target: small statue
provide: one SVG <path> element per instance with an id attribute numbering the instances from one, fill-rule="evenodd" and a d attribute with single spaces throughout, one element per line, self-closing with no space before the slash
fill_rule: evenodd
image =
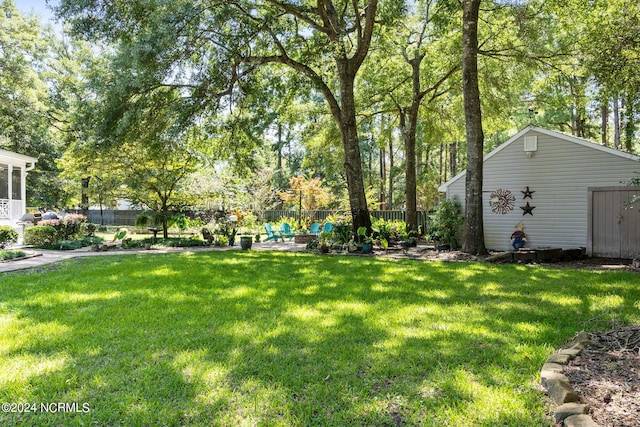
<path id="1" fill-rule="evenodd" d="M 527 241 L 527 237 L 523 230 L 525 228 L 524 223 L 520 222 L 516 226 L 516 231 L 512 233 L 511 237 L 511 241 L 513 249 L 517 250 L 524 247 Z"/>

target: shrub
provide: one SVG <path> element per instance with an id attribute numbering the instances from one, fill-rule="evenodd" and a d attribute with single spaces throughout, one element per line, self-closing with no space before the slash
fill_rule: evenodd
<path id="1" fill-rule="evenodd" d="M 3 249 L 9 245 L 17 242 L 18 237 L 18 233 L 10 226 L 0 226 L 0 249 Z"/>
<path id="2" fill-rule="evenodd" d="M 92 236 L 88 236 L 83 239 L 79 240 L 66 240 L 58 241 L 51 243 L 38 246 L 43 249 L 62 250 L 73 250 L 93 245 L 94 244 L 100 244 L 104 243 L 104 239 L 98 237 Z"/>
<path id="3" fill-rule="evenodd" d="M 81 228 L 80 235 L 85 236 L 89 237 L 94 236 L 97 228 L 98 227 L 94 224 L 89 222 L 85 222 L 81 224 Z"/>
<path id="4" fill-rule="evenodd" d="M 24 257 L 27 255 L 24 251 L 16 250 L 0 250 L 0 259 L 1 261 L 14 259 Z"/>
<path id="5" fill-rule="evenodd" d="M 38 247 L 54 243 L 59 240 L 57 237 L 58 232 L 53 226 L 47 225 L 38 225 L 34 226 L 25 228 L 24 244 Z"/>
<path id="6" fill-rule="evenodd" d="M 146 243 L 153 244 L 157 246 L 170 247 L 198 247 L 205 246 L 205 242 L 197 236 L 186 238 L 159 238 L 154 242 L 150 238 L 137 241 L 132 241 L 129 247 L 135 247 L 140 246 Z M 224 239 L 225 246 L 229 241 L 223 236 L 219 236 L 220 241 Z"/>
<path id="7" fill-rule="evenodd" d="M 430 239 L 445 244 L 449 244 L 452 250 L 458 247 L 458 243 L 457 236 L 464 221 L 461 204 L 455 196 L 454 198 L 443 200 L 437 207 L 434 213 L 430 215 L 429 230 L 429 235 Z"/>
<path id="8" fill-rule="evenodd" d="M 138 215 L 135 222 L 135 226 L 140 229 L 144 229 L 150 226 L 150 225 L 152 221 L 152 217 L 149 212 L 142 212 L 142 213 Z"/>
<path id="9" fill-rule="evenodd" d="M 79 236 L 83 230 L 83 224 L 87 222 L 87 218 L 85 216 L 77 214 L 67 214 L 64 218 L 60 219 L 44 220 L 39 223 L 39 225 L 53 227 L 56 231 L 56 241 L 67 240 L 72 240 Z"/>

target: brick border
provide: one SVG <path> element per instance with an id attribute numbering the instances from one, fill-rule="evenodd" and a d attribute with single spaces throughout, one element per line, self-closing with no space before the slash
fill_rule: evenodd
<path id="1" fill-rule="evenodd" d="M 590 406 L 580 403 L 580 396 L 572 387 L 568 378 L 562 373 L 566 365 L 583 351 L 586 346 L 590 343 L 589 335 L 585 332 L 579 332 L 568 347 L 560 350 L 550 356 L 541 371 L 540 378 L 542 386 L 556 405 L 554 416 L 554 421 L 561 426 L 568 427 L 599 427 L 588 414 Z"/>

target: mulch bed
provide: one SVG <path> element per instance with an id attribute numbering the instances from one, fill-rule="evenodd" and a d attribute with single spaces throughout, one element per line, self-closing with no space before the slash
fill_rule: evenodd
<path id="1" fill-rule="evenodd" d="M 573 387 L 579 394 L 583 402 L 590 406 L 590 415 L 597 424 L 603 427 L 635 427 L 640 426 L 640 325 L 619 328 L 599 334 L 591 334 L 592 344 L 566 367 L 564 373 L 569 379 Z"/>

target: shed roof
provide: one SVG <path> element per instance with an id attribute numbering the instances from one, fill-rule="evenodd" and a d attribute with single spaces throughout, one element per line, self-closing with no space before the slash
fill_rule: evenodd
<path id="1" fill-rule="evenodd" d="M 515 135 L 483 157 L 484 162 L 496 155 L 501 151 L 528 133 L 533 131 L 574 143 L 585 147 L 632 160 L 640 161 L 640 157 L 624 152 L 603 146 L 591 141 L 562 133 L 530 125 L 520 131 Z M 438 188 L 438 192 L 446 192 L 448 187 L 453 183 L 466 176 L 466 169 L 453 177 Z"/>
<path id="2" fill-rule="evenodd" d="M 1 149 L 0 150 L 0 157 L 3 157 L 28 163 L 36 163 L 37 159 L 33 157 L 24 155 L 9 151 Z"/>

